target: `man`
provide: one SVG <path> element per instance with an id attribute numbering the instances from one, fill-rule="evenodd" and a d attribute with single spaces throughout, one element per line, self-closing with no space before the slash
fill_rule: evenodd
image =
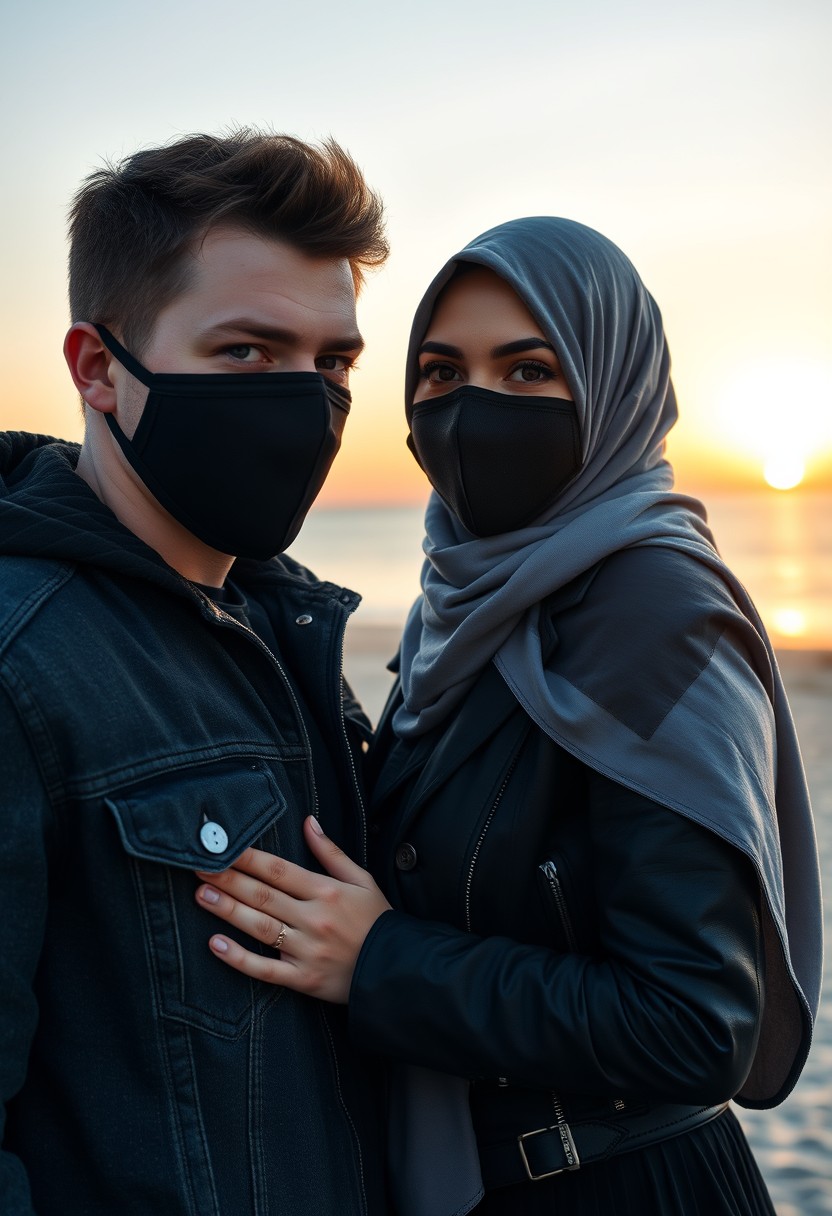
<path id="1" fill-rule="evenodd" d="M 366 720 L 344 691 L 340 657 L 344 626 L 358 599 L 278 555 L 292 542 L 332 463 L 349 406 L 349 370 L 361 347 L 354 305 L 363 270 L 386 257 L 380 205 L 349 157 L 333 142 L 316 149 L 294 139 L 242 131 L 227 138 L 189 137 L 91 175 L 75 198 L 71 221 L 69 370 L 86 406 L 82 448 L 20 433 L 0 436 L 0 931 L 0 1078 L 6 1114 L 0 1158 L 0 1210 L 7 1216 L 91 1213 L 181 1215 L 380 1213 L 384 1208 L 371 1087 L 348 1043 L 343 1008 L 249 981 L 212 958 L 207 943 L 215 922 L 195 904 L 196 871 L 222 871 L 252 842 L 309 866 L 301 825 L 310 813 L 354 856 L 364 859 L 363 812 L 356 772 Z"/>

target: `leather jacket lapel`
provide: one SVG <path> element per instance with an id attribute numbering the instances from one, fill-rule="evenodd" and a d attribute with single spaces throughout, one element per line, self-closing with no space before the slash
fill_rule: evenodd
<path id="1" fill-rule="evenodd" d="M 373 787 L 373 804 L 378 807 L 420 767 L 424 766 L 421 776 L 409 799 L 408 820 L 415 807 L 493 733 L 499 728 L 518 703 L 493 664 L 489 662 L 457 710 L 452 711 L 450 723 L 437 744 L 434 730 L 422 736 L 415 745 L 400 745 L 392 731 L 392 717 L 402 702 L 401 684 L 398 676 L 377 727 L 368 760 L 368 774 Z M 569 584 L 542 606 L 539 623 L 543 660 L 547 662 L 557 645 L 557 633 L 552 616 L 580 601 L 598 570 L 600 564 Z"/>
<path id="2" fill-rule="evenodd" d="M 406 811 L 400 823 L 400 830 L 405 830 L 425 800 L 501 727 L 508 717 L 519 708 L 516 699 L 493 664 L 489 662 L 437 743 L 428 736 L 428 746 L 423 750 L 422 745 L 413 751 L 405 776 L 421 763 L 422 771 L 409 797 Z M 522 728 L 527 730 L 531 721 L 522 713 Z M 390 759 L 395 760 L 392 753 L 384 768 L 390 767 Z"/>

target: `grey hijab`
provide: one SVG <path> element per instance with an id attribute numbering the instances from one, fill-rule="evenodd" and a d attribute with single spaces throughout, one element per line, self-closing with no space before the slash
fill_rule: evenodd
<path id="1" fill-rule="evenodd" d="M 555 348 L 575 402 L 582 436 L 583 468 L 549 511 L 532 526 L 488 538 L 474 538 L 434 493 L 427 509 L 423 590 L 406 623 L 401 652 L 402 705 L 393 718 L 394 729 L 403 739 L 417 737 L 448 717 L 486 664 L 493 661 L 522 706 L 547 734 L 590 766 L 717 832 L 750 856 L 764 892 L 767 997 L 759 1050 L 740 1099 L 748 1105 L 772 1105 L 791 1089 L 805 1057 L 819 994 L 822 955 L 819 877 L 809 799 L 788 703 L 766 632 L 744 588 L 719 558 L 701 503 L 673 492 L 673 472 L 664 457 L 664 438 L 678 416 L 660 312 L 623 252 L 597 232 L 568 220 L 539 217 L 513 221 L 486 232 L 449 261 L 430 286 L 415 315 L 408 356 L 406 395 L 409 410 L 418 378 L 418 354 L 438 295 L 461 261 L 490 268 L 513 287 Z M 729 639 L 721 637 L 710 660 L 649 739 L 641 737 L 580 691 L 553 663 L 543 664 L 540 625 L 541 602 L 620 549 L 666 545 L 689 556 L 692 579 L 706 565 L 728 586 L 754 655 L 754 670 Z"/>

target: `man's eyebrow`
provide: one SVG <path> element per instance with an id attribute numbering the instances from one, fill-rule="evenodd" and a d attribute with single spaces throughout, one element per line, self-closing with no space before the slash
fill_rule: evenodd
<path id="1" fill-rule="evenodd" d="M 247 336 L 291 346 L 299 344 L 302 340 L 300 334 L 293 330 L 266 325 L 261 322 L 242 317 L 230 320 L 211 327 L 204 332 L 203 336 L 208 339 Z M 344 352 L 353 352 L 360 353 L 365 344 L 363 337 L 357 332 L 336 337 L 319 345 L 322 351 L 337 353 Z"/>
<path id="2" fill-rule="evenodd" d="M 538 349 L 546 349 L 556 354 L 555 348 L 545 339 L 538 337 L 531 337 L 520 339 L 494 347 L 490 352 L 491 358 L 499 358 Z"/>
<path id="3" fill-rule="evenodd" d="M 365 341 L 361 335 L 357 333 L 346 337 L 337 338 L 323 344 L 322 351 L 339 353 L 342 352 L 350 352 L 354 351 L 358 354 L 364 349 Z"/>

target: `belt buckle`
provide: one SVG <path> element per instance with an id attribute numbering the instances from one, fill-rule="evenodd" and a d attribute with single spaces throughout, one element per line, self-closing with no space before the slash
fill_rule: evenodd
<path id="1" fill-rule="evenodd" d="M 569 1170 L 576 1170 L 580 1168 L 580 1159 L 569 1126 L 565 1121 L 551 1126 L 538 1129 L 522 1134 L 517 1137 L 518 1148 L 529 1180 L 534 1181 L 544 1179 Z M 567 1164 L 556 1169 L 537 1174 L 533 1173 L 526 1151 L 524 1142 L 532 1137 L 557 1131 Z"/>

